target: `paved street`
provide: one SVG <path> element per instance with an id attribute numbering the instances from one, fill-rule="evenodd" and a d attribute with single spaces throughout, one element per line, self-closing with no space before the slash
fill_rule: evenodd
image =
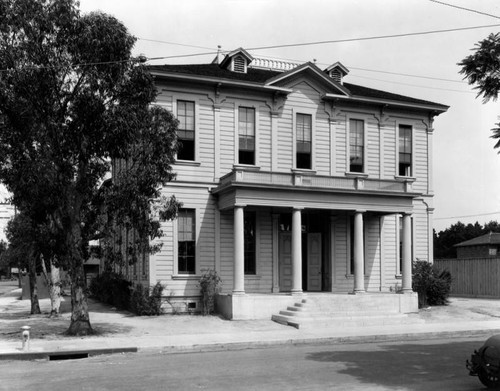
<path id="1" fill-rule="evenodd" d="M 250 350 L 178 354 L 165 354 L 133 353 L 121 355 L 101 356 L 79 360 L 18 362 L 10 361 L 0 362 L 1 390 L 115 390 L 159 390 L 163 389 L 176 390 L 204 389 L 209 390 L 345 390 L 400 390 L 411 391 L 438 390 L 469 391 L 484 389 L 477 378 L 469 376 L 465 368 L 465 361 L 476 347 L 482 343 L 484 339 L 463 339 L 374 344 L 317 345 L 293 346 Z"/>

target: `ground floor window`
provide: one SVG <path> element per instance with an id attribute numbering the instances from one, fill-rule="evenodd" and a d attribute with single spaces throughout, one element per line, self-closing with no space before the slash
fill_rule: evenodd
<path id="1" fill-rule="evenodd" d="M 195 274 L 196 270 L 196 248 L 195 225 L 195 209 L 180 209 L 178 216 L 178 274 Z"/>
<path id="2" fill-rule="evenodd" d="M 244 274 L 256 274 L 256 212 L 245 212 L 244 217 Z"/>

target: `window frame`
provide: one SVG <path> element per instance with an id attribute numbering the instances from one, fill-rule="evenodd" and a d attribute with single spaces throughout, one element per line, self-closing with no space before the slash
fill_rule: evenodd
<path id="1" fill-rule="evenodd" d="M 199 165 L 198 160 L 199 162 L 199 119 L 200 107 L 198 98 L 192 95 L 184 94 L 175 94 L 172 98 L 172 111 L 175 115 L 176 119 L 178 119 L 178 102 L 181 101 L 186 102 L 190 102 L 194 103 L 194 156 L 193 160 L 189 160 L 179 159 L 176 153 L 175 160 L 176 158 L 175 164 L 184 164 L 188 165 L 193 164 Z"/>
<path id="2" fill-rule="evenodd" d="M 174 257 L 175 263 L 174 270 L 174 275 L 186 277 L 195 276 L 199 274 L 199 260 L 198 237 L 198 220 L 197 210 L 194 208 L 185 207 L 187 208 L 180 208 L 177 219 L 175 219 L 174 234 L 174 250 L 175 248 Z M 181 271 L 179 267 L 179 258 L 180 254 L 179 245 L 179 219 L 181 211 L 188 211 L 193 213 L 193 229 L 194 241 L 194 271 Z"/>
<path id="3" fill-rule="evenodd" d="M 367 175 L 367 162 L 368 158 L 367 153 L 367 119 L 357 116 L 348 116 L 346 123 L 346 130 L 347 128 L 346 137 L 346 172 L 353 175 Z M 362 128 L 363 132 L 363 138 L 362 136 L 363 144 L 363 154 L 362 167 L 361 171 L 352 171 L 351 166 L 351 121 L 358 121 L 362 122 L 363 126 Z"/>
<path id="4" fill-rule="evenodd" d="M 414 157 L 415 133 L 414 129 L 415 129 L 413 125 L 406 122 L 397 122 L 396 127 L 396 177 L 403 177 L 414 178 Z M 411 149 L 410 153 L 409 174 L 401 175 L 400 170 L 400 163 L 401 161 L 400 156 L 401 152 L 400 139 L 401 141 L 400 133 L 403 128 L 409 129 L 410 133 L 410 145 Z"/>
<path id="5" fill-rule="evenodd" d="M 257 248 L 259 248 L 258 244 L 258 240 L 259 234 L 257 212 L 255 211 L 244 211 L 244 272 L 245 276 L 257 276 L 258 254 Z M 248 245 L 247 236 L 246 221 L 250 216 L 253 220 L 254 230 L 252 251 L 247 251 L 247 243 Z M 248 254 L 252 254 L 254 259 L 251 259 L 253 266 L 252 270 L 247 270 L 250 269 L 248 263 L 249 260 L 247 256 Z"/>
<path id="6" fill-rule="evenodd" d="M 241 165 L 257 166 L 257 111 L 255 106 L 247 105 L 238 105 L 236 109 L 236 117 L 237 139 L 235 143 L 236 148 L 235 149 L 236 153 L 235 154 L 236 164 Z M 253 163 L 241 162 L 240 149 L 240 136 L 242 135 L 240 126 L 241 110 L 253 110 L 253 152 Z M 245 124 L 249 124 L 246 121 Z"/>
<path id="7" fill-rule="evenodd" d="M 316 111 L 311 109 L 306 109 L 303 108 L 299 109 L 292 109 L 292 151 L 293 155 L 292 162 L 292 170 L 307 171 L 315 171 L 316 165 L 315 161 L 316 159 L 315 143 L 316 129 Z M 297 156 L 298 152 L 297 143 L 297 121 L 298 115 L 302 115 L 309 116 L 311 120 L 311 137 L 310 168 L 299 168 L 297 165 Z"/>
<path id="8" fill-rule="evenodd" d="M 259 168 L 260 159 L 259 156 L 260 149 L 259 144 L 260 137 L 259 136 L 259 122 L 260 118 L 258 105 L 250 102 L 242 101 L 235 101 L 234 104 L 234 161 L 233 165 L 239 167 L 246 167 Z M 254 129 L 255 135 L 254 144 L 254 164 L 239 163 L 239 108 L 254 109 Z"/>

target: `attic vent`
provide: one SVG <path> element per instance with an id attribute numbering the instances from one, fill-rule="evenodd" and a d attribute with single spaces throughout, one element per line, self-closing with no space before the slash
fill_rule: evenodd
<path id="1" fill-rule="evenodd" d="M 340 70 L 338 69 L 333 69 L 330 73 L 330 77 L 336 81 L 336 82 L 341 83 L 342 81 L 342 74 Z"/>
<path id="2" fill-rule="evenodd" d="M 246 73 L 246 63 L 245 59 L 241 56 L 236 56 L 233 60 L 233 71 L 236 72 L 242 73 Z"/>

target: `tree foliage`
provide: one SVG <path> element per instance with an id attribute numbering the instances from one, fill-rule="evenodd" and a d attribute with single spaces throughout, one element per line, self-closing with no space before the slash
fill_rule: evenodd
<path id="1" fill-rule="evenodd" d="M 177 122 L 171 113 L 153 104 L 157 94 L 152 77 L 145 66 L 134 59 L 131 53 L 135 41 L 123 24 L 113 17 L 102 13 L 80 14 L 75 0 L 0 0 L 0 163 L 0 179 L 12 194 L 14 205 L 29 218 L 50 228 L 56 240 L 57 264 L 67 270 L 71 278 L 72 312 L 69 334 L 87 334 L 92 332 L 88 312 L 83 264 L 88 254 L 89 240 L 107 238 L 116 227 L 123 224 L 137 231 L 137 240 L 128 250 L 133 253 L 148 248 L 148 240 L 161 234 L 159 223 L 151 218 L 153 201 L 159 198 L 161 186 L 174 178 L 171 165 L 177 148 L 176 135 Z M 160 205 L 160 217 L 169 218 L 176 215 L 177 203 L 174 198 Z M 115 180 L 104 181 L 111 168 L 111 162 L 119 162 Z"/>
<path id="2" fill-rule="evenodd" d="M 474 53 L 468 56 L 457 64 L 462 67 L 460 72 L 469 83 L 473 85 L 477 92 L 478 97 L 483 96 L 483 103 L 492 99 L 496 102 L 500 89 L 500 33 L 491 33 L 488 37 L 476 44 L 476 48 L 472 49 Z M 491 137 L 497 140 L 494 148 L 500 148 L 500 122 L 492 129 L 493 133 Z"/>
<path id="3" fill-rule="evenodd" d="M 490 232 L 500 232 L 500 224 L 495 221 L 491 221 L 483 226 L 477 222 L 473 224 L 465 224 L 459 221 L 448 228 L 438 233 L 434 232 L 434 258 L 456 258 L 457 255 L 455 245 L 467 240 L 469 240 L 486 234 Z"/>

